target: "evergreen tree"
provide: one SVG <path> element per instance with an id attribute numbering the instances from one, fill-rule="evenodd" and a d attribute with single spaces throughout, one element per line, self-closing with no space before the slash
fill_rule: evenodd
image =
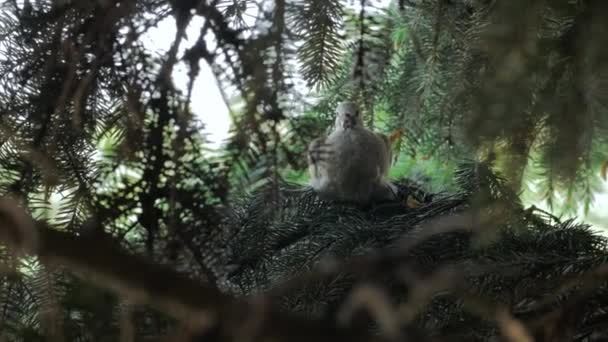
<path id="1" fill-rule="evenodd" d="M 604 332 L 606 240 L 574 221 L 563 221 L 536 208 L 524 208 L 517 194 L 530 157 L 534 157 L 548 195 L 565 188 L 573 200 L 590 193 L 605 161 L 607 118 L 604 106 L 605 2 L 596 0 L 570 2 L 409 0 L 378 8 L 372 0 L 362 0 L 355 6 L 341 0 L 186 0 L 23 1 L 5 0 L 0 15 L 0 121 L 0 262 L 0 338 L 11 341 L 67 341 L 160 339 L 211 340 L 369 341 L 379 336 L 395 340 L 451 338 L 485 340 L 501 336 L 510 340 L 603 339 Z M 400 201 L 366 208 L 320 201 L 310 189 L 284 181 L 285 172 L 304 170 L 307 143 L 329 126 L 335 102 L 351 97 L 362 105 L 368 125 L 383 131 L 403 130 L 400 159 L 412 164 L 423 155 L 455 165 L 450 188 L 422 180 L 398 179 Z M 233 132 L 221 153 L 211 153 L 190 105 L 192 90 L 202 63 L 208 63 L 226 96 L 239 99 Z M 144 46 L 141 36 L 164 19 L 175 22 L 175 39 L 166 54 L 157 57 Z M 187 67 L 190 79 L 186 91 L 177 89 L 171 76 L 181 63 Z M 296 85 L 303 78 L 321 100 L 311 104 Z M 198 36 L 186 40 L 186 30 L 197 18 L 204 21 Z"/>
<path id="2" fill-rule="evenodd" d="M 356 34 L 346 35 L 351 39 L 344 43 L 344 76 L 322 91 L 327 102 L 332 104 L 334 99 L 360 94 L 373 124 L 373 116 L 387 111 L 384 129 L 404 131 L 403 147 L 413 158 L 422 156 L 449 160 L 464 154 L 472 158 L 498 157 L 498 167 L 517 191 L 521 190 L 524 172 L 529 167 L 528 177 L 539 180 L 540 190 L 551 205 L 556 193 L 566 194 L 568 205 L 579 204 L 582 197 L 588 209 L 594 194 L 600 189 L 600 171 L 606 162 L 606 132 L 608 117 L 604 107 L 604 45 L 600 38 L 607 28 L 593 13 L 603 13 L 605 5 L 600 1 L 557 2 L 530 1 L 396 1 L 381 12 L 371 10 L 373 1 L 362 1 L 359 15 L 346 22 Z M 305 70 L 310 70 L 317 60 L 304 60 Z M 320 76 L 307 78 L 314 83 Z M 323 112 L 331 107 L 321 106 Z"/>

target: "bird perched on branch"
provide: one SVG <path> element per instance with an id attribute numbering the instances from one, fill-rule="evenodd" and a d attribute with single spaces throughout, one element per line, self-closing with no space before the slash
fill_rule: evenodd
<path id="1" fill-rule="evenodd" d="M 308 160 L 310 179 L 310 184 L 321 198 L 363 204 L 381 201 L 396 200 L 397 187 L 390 183 L 387 178 L 392 158 L 392 153 L 389 140 L 385 135 L 374 132 L 364 127 L 360 112 L 356 104 L 352 102 L 342 102 L 337 107 L 336 111 L 335 128 L 328 136 L 319 137 L 310 143 L 308 153 Z"/>

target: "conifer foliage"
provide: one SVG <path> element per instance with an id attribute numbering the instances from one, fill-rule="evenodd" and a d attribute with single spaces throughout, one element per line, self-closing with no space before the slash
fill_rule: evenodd
<path id="1" fill-rule="evenodd" d="M 323 91 L 327 100 L 359 95 L 370 116 L 373 110 L 387 110 L 387 128 L 404 130 L 404 145 L 411 149 L 414 145 L 417 154 L 445 158 L 463 154 L 473 156 L 494 151 L 500 159 L 499 167 L 516 191 L 521 188 L 525 167 L 535 170 L 528 176 L 537 178 L 550 201 L 556 191 L 562 191 L 571 199 L 584 197 L 590 199 L 589 193 L 596 191 L 600 178 L 600 170 L 606 159 L 606 132 L 608 117 L 605 109 L 604 64 L 605 45 L 602 40 L 607 27 L 597 14 L 606 12 L 604 1 L 549 2 L 545 1 L 475 1 L 415 0 L 394 2 L 386 8 L 376 10 L 374 1 L 361 1 L 360 14 L 351 9 L 352 19 L 345 24 L 353 33 L 347 34 L 343 61 L 348 77 L 339 79 Z"/>
<path id="2" fill-rule="evenodd" d="M 604 109 L 605 2 L 596 0 L 570 2 L 409 0 L 380 5 L 374 1 L 304 0 L 98 0 L 4 0 L 0 12 L 0 340 L 12 341 L 218 340 L 334 341 L 487 339 L 498 336 L 509 340 L 600 340 L 605 338 L 605 282 L 606 240 L 574 221 L 562 221 L 535 208 L 523 208 L 515 191 L 530 155 L 540 164 L 547 190 L 578 185 L 587 193 L 605 160 L 607 115 Z M 326 128 L 331 107 L 344 98 L 359 100 L 370 126 L 404 130 L 402 145 L 413 155 L 424 154 L 453 159 L 494 150 L 506 178 L 498 177 L 491 157 L 481 162 L 462 162 L 454 177 L 459 189 L 449 193 L 433 193 L 430 185 L 399 179 L 400 201 L 363 208 L 321 201 L 310 189 L 283 180 L 284 168 L 303 169 L 307 142 Z M 233 131 L 223 150 L 210 152 L 196 115 L 212 116 L 216 113 L 193 113 L 190 104 L 202 63 L 207 63 L 228 100 L 236 99 Z M 145 33 L 164 19 L 176 23 L 174 40 L 164 55 L 153 54 L 142 41 Z M 302 78 L 322 100 L 309 107 L 296 86 Z M 189 80 L 185 90 L 176 86 L 172 77 L 179 64 L 187 67 Z M 197 36 L 185 35 L 198 19 L 203 21 Z M 421 205 L 407 205 L 412 197 Z"/>

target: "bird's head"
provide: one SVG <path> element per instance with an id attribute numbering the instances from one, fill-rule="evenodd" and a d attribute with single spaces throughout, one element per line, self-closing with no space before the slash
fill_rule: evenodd
<path id="1" fill-rule="evenodd" d="M 359 110 L 357 106 L 354 102 L 347 101 L 339 103 L 336 109 L 336 118 L 335 125 L 337 130 L 344 130 L 362 126 L 362 121 Z"/>

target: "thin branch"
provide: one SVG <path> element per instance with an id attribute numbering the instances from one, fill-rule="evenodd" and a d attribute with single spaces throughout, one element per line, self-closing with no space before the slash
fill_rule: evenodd
<path id="1" fill-rule="evenodd" d="M 115 242 L 108 239 L 100 240 L 98 236 L 77 236 L 49 228 L 45 223 L 37 222 L 30 225 L 24 221 L 23 214 L 16 214 L 13 206 L 8 206 L 4 203 L 0 217 L 0 239 L 12 247 L 28 254 L 38 256 L 43 263 L 64 266 L 86 281 L 108 288 L 136 304 L 149 304 L 167 313 L 182 322 L 194 322 L 200 330 L 210 329 L 219 332 L 217 341 L 231 340 L 240 334 L 238 327 L 248 326 L 251 330 L 250 321 L 255 318 L 256 324 L 253 335 L 260 340 L 287 341 L 374 341 L 369 335 L 342 330 L 330 324 L 313 320 L 306 320 L 278 310 L 264 302 L 263 312 L 260 312 L 259 299 L 255 302 L 242 301 L 227 295 L 209 286 L 162 266 L 151 263 L 140 257 L 127 253 Z M 32 234 L 36 239 L 27 238 Z"/>

